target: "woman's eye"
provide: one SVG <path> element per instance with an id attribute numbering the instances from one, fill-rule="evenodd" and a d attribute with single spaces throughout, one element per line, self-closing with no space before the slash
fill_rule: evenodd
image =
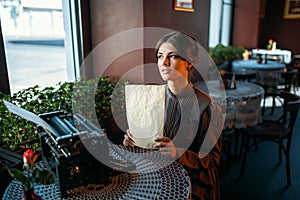
<path id="1" fill-rule="evenodd" d="M 173 55 L 169 55 L 169 59 L 170 58 L 174 59 L 181 58 L 180 56 L 176 54 L 171 54 Z"/>
<path id="2" fill-rule="evenodd" d="M 182 58 L 180 56 L 176 54 L 171 54 L 173 55 L 167 55 L 166 58 L 169 59 L 175 59 Z M 163 59 L 166 57 L 163 55 L 157 55 L 157 58 L 159 59 Z"/>
<path id="3" fill-rule="evenodd" d="M 162 59 L 164 57 L 162 55 L 158 55 L 157 57 L 158 59 Z"/>

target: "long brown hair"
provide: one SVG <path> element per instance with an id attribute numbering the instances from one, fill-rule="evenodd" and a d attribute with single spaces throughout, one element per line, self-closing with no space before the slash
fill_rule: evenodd
<path id="1" fill-rule="evenodd" d="M 177 50 L 180 57 L 188 62 L 193 66 L 187 70 L 189 70 L 189 76 L 188 78 L 191 83 L 195 79 L 195 75 L 196 73 L 197 77 L 200 75 L 194 67 L 196 65 L 200 63 L 200 51 L 198 42 L 192 37 L 184 33 L 176 31 L 167 34 L 161 37 L 157 43 L 155 49 L 155 55 L 157 58 L 157 54 L 160 47 L 163 43 L 167 42 L 173 45 L 176 49 Z"/>

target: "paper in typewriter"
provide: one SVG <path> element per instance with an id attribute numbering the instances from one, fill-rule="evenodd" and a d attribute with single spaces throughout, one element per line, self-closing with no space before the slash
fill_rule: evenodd
<path id="1" fill-rule="evenodd" d="M 163 135 L 164 118 L 165 110 L 165 103 L 166 87 L 163 85 L 126 85 L 125 90 L 126 112 L 129 129 L 131 133 L 136 146 L 144 148 L 152 148 L 154 141 L 154 137 Z"/>
<path id="2" fill-rule="evenodd" d="M 54 129 L 45 121 L 41 118 L 35 114 L 22 108 L 7 101 L 3 100 L 4 103 L 8 110 L 8 111 L 21 117 L 24 119 L 28 120 L 38 125 L 51 132 L 52 133 L 57 134 L 55 129 Z"/>

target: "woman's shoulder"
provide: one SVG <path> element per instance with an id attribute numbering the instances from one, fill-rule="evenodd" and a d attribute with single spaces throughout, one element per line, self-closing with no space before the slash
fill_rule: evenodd
<path id="1" fill-rule="evenodd" d="M 212 102 L 212 99 L 209 94 L 208 94 L 202 90 L 194 86 L 193 87 L 193 88 L 197 97 L 199 101 L 203 101 L 208 103 L 208 104 Z"/>
<path id="2" fill-rule="evenodd" d="M 212 99 L 207 93 L 200 89 L 195 87 L 196 86 L 192 86 L 193 88 L 193 90 L 198 102 L 198 106 L 199 106 L 201 112 L 202 112 L 207 109 L 212 102 Z"/>
<path id="3" fill-rule="evenodd" d="M 221 107 L 209 94 L 202 90 L 198 88 L 194 87 L 195 92 L 198 99 L 199 105 L 204 110 L 205 110 L 211 114 L 209 115 L 214 115 L 214 117 L 218 116 L 222 116 L 221 113 L 222 113 L 222 109 Z"/>

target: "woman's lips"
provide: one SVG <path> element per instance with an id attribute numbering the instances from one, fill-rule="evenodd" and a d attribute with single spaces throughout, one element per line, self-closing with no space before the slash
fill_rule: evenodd
<path id="1" fill-rule="evenodd" d="M 169 74 L 171 70 L 167 69 L 162 69 L 161 72 L 163 74 Z"/>

